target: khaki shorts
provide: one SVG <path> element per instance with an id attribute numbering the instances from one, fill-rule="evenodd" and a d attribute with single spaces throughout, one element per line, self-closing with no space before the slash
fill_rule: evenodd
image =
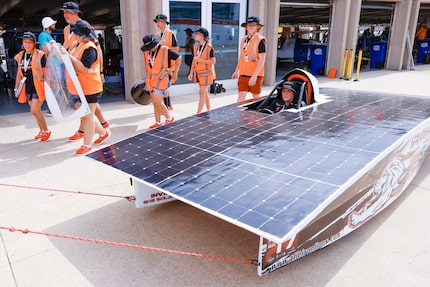
<path id="1" fill-rule="evenodd" d="M 259 94 L 261 93 L 262 83 L 263 77 L 258 75 L 256 83 L 254 86 L 249 86 L 249 84 L 248 83 L 251 77 L 249 76 L 245 76 L 241 75 L 240 77 L 239 75 L 238 86 L 238 91 L 241 92 L 245 91 L 246 92 L 250 92 L 253 94 Z"/>

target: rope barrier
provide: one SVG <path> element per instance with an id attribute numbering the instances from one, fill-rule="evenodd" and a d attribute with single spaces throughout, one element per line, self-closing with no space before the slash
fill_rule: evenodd
<path id="1" fill-rule="evenodd" d="M 96 193 L 86 192 L 76 191 L 57 189 L 48 188 L 18 185 L 1 183 L 0 182 L 0 186 L 10 187 L 26 189 L 30 189 L 47 191 L 58 192 L 67 193 L 78 194 L 91 195 L 108 197 L 121 198 L 130 201 L 134 200 L 134 196 L 124 196 L 112 195 Z"/>
<path id="2" fill-rule="evenodd" d="M 153 247 L 131 244 L 117 242 L 79 237 L 74 236 L 51 233 L 37 231 L 33 231 L 28 229 L 22 229 L 11 227 L 0 226 L 0 229 L 6 230 L 12 232 L 20 232 L 24 234 L 31 234 L 42 235 L 59 238 L 76 240 L 94 243 L 108 245 L 118 246 L 131 248 L 150 251 L 154 251 L 180 255 L 190 256 L 223 261 L 227 261 L 236 263 L 257 264 L 257 260 L 247 259 L 240 259 L 225 257 L 203 254 L 191 252 L 179 251 Z"/>

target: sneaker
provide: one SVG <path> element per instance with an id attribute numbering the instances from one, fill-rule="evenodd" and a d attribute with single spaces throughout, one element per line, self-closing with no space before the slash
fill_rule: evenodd
<path id="1" fill-rule="evenodd" d="M 162 124 L 160 123 L 156 123 L 158 122 L 154 123 L 153 125 L 149 126 L 150 129 L 154 129 L 162 126 Z"/>
<path id="2" fill-rule="evenodd" d="M 104 134 L 105 135 L 99 136 L 99 138 L 94 141 L 94 143 L 95 145 L 102 144 L 105 140 L 111 136 L 111 134 L 107 129 Z"/>
<path id="3" fill-rule="evenodd" d="M 110 125 L 109 122 L 105 121 L 107 122 L 101 123 L 103 128 L 107 129 Z"/>
<path id="4" fill-rule="evenodd" d="M 43 131 L 41 135 L 41 139 L 40 137 L 41 142 L 45 142 L 49 140 L 51 133 L 51 131 Z"/>
<path id="5" fill-rule="evenodd" d="M 40 140 L 42 137 L 42 131 L 38 131 L 40 132 L 33 138 L 36 140 Z"/>
<path id="6" fill-rule="evenodd" d="M 78 155 L 83 155 L 91 151 L 91 147 L 90 147 L 83 145 L 74 153 Z"/>
<path id="7" fill-rule="evenodd" d="M 175 120 L 173 116 L 172 116 L 170 120 L 168 119 L 166 119 L 166 124 L 169 124 L 174 122 Z"/>
<path id="8" fill-rule="evenodd" d="M 169 106 L 166 108 L 170 111 L 174 110 L 173 109 L 173 107 Z"/>
<path id="9" fill-rule="evenodd" d="M 70 137 L 69 138 L 70 141 L 76 141 L 82 139 L 84 137 L 83 133 L 79 132 L 78 130 L 75 134 Z"/>

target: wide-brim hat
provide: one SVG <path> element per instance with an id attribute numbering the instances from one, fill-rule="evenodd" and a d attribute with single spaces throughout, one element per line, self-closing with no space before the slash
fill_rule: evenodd
<path id="1" fill-rule="evenodd" d="M 81 19 L 71 26 L 71 32 L 79 36 L 83 36 L 89 40 L 95 39 L 94 38 L 94 34 L 92 26 L 86 21 Z"/>
<path id="2" fill-rule="evenodd" d="M 63 7 L 58 10 L 65 12 L 63 11 L 68 11 L 74 14 L 82 13 L 79 9 L 79 5 L 77 3 L 70 1 L 71 2 L 67 2 L 63 3 Z"/>
<path id="3" fill-rule="evenodd" d="M 143 44 L 141 47 L 141 51 L 147 51 L 152 49 L 158 44 L 161 39 L 160 37 L 157 37 L 152 34 L 148 34 L 144 36 L 142 42 L 143 40 Z"/>
<path id="4" fill-rule="evenodd" d="M 24 39 L 28 39 L 34 41 L 37 45 L 37 39 L 36 37 L 32 32 L 28 31 L 26 32 L 24 32 L 22 36 L 18 38 Z"/>
<path id="5" fill-rule="evenodd" d="M 255 16 L 251 16 L 247 18 L 247 21 L 241 24 L 241 27 L 245 27 L 249 24 L 259 25 L 260 27 L 265 25 L 260 23 L 260 21 L 259 17 Z"/>
<path id="6" fill-rule="evenodd" d="M 164 14 L 159 14 L 152 20 L 155 22 L 159 21 L 159 20 L 163 21 L 167 24 L 170 24 L 166 15 Z"/>
<path id="7" fill-rule="evenodd" d="M 195 29 L 195 33 L 199 33 L 199 34 L 203 35 L 204 39 L 207 39 L 205 40 L 209 39 L 209 33 L 207 29 L 202 27 L 198 28 L 196 31 Z"/>

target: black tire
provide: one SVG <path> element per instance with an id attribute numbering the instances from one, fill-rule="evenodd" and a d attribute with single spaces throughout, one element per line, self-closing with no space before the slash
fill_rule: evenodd
<path id="1" fill-rule="evenodd" d="M 134 101 L 138 104 L 143 105 L 147 105 L 151 103 L 151 98 L 150 93 L 146 90 L 146 86 L 145 81 L 141 80 L 140 80 L 133 85 L 131 89 L 131 95 Z"/>

